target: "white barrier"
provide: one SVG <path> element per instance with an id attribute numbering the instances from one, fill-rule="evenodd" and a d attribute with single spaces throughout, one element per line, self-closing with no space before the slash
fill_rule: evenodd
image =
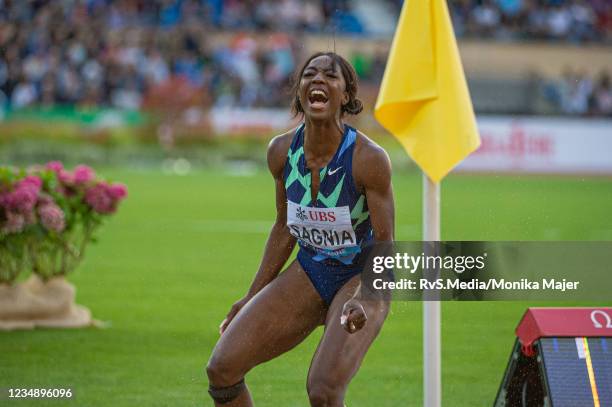
<path id="1" fill-rule="evenodd" d="M 482 143 L 481 147 L 458 166 L 457 171 L 476 172 L 562 174 L 591 174 L 612 175 L 612 120 L 594 119 L 541 118 L 501 116 L 478 117 L 478 122 Z M 296 124 L 287 109 L 214 109 L 209 112 L 214 131 L 218 134 L 234 134 L 257 135 L 267 137 L 285 130 Z"/>
<path id="2" fill-rule="evenodd" d="M 593 174 L 612 175 L 612 120 L 543 118 L 500 117 L 480 117 L 478 122 L 482 143 L 481 147 L 458 166 L 457 171 L 565 174 Z"/>
<path id="3" fill-rule="evenodd" d="M 269 137 L 281 131 L 287 131 L 296 120 L 292 118 L 289 109 L 259 108 L 258 109 L 222 108 L 215 108 L 210 111 L 209 116 L 215 133 L 225 135 L 229 134 L 236 135 L 259 135 Z"/>

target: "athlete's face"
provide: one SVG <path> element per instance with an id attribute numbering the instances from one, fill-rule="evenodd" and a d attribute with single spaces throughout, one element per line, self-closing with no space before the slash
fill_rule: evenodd
<path id="1" fill-rule="evenodd" d="M 339 65 L 334 63 L 331 57 L 327 56 L 319 56 L 310 61 L 304 70 L 300 79 L 299 94 L 300 103 L 305 115 L 313 119 L 328 119 L 339 118 L 341 114 L 341 109 L 344 104 L 348 102 L 349 97 L 346 91 L 346 84 Z"/>

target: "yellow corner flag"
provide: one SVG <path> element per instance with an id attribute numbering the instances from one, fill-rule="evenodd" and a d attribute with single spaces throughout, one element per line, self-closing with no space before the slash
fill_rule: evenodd
<path id="1" fill-rule="evenodd" d="M 434 182 L 438 182 L 460 162 L 480 145 L 476 122 L 447 7 L 446 0 L 406 0 L 401 13 L 374 112 L 378 122 L 398 139 L 410 156 Z"/>

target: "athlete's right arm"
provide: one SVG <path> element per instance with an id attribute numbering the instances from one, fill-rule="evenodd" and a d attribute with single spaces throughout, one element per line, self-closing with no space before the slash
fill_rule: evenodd
<path id="1" fill-rule="evenodd" d="M 269 144 L 267 158 L 269 169 L 275 181 L 276 197 L 276 218 L 265 246 L 263 257 L 257 272 L 246 295 L 234 304 L 220 327 L 221 334 L 225 330 L 231 321 L 243 306 L 269 283 L 276 278 L 291 254 L 296 243 L 296 239 L 290 234 L 286 225 L 287 205 L 287 200 L 283 177 L 285 163 L 293 132 L 289 132 L 274 138 Z"/>
<path id="2" fill-rule="evenodd" d="M 247 296 L 251 297 L 255 295 L 276 277 L 280 272 L 290 255 L 296 243 L 296 239 L 289 232 L 287 225 L 287 199 L 283 176 L 286 159 L 292 133 L 276 136 L 270 143 L 268 149 L 268 166 L 275 182 L 276 218 L 267 241 L 261 263 L 249 290 Z"/>

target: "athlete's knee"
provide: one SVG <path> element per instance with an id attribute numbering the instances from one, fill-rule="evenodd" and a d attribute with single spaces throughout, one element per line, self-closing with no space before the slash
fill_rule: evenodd
<path id="1" fill-rule="evenodd" d="M 222 355 L 213 354 L 207 364 L 206 371 L 209 381 L 212 386 L 221 387 L 230 386 L 242 380 L 244 376 L 240 369 Z"/>
<path id="2" fill-rule="evenodd" d="M 237 398 L 246 388 L 243 375 L 239 373 L 237 369 L 223 357 L 219 355 L 213 354 L 206 366 L 206 371 L 209 381 L 209 387 L 208 392 L 212 399 L 218 404 L 223 404 L 228 403 Z"/>
<path id="3" fill-rule="evenodd" d="M 342 386 L 337 386 L 331 383 L 317 380 L 309 381 L 307 390 L 310 403 L 312 407 L 343 407 L 344 389 Z"/>
<path id="4" fill-rule="evenodd" d="M 218 404 L 225 404 L 231 402 L 237 398 L 245 391 L 246 387 L 244 380 L 243 379 L 232 385 L 228 386 L 215 386 L 211 384 L 209 386 L 208 392 L 212 399 Z"/>

